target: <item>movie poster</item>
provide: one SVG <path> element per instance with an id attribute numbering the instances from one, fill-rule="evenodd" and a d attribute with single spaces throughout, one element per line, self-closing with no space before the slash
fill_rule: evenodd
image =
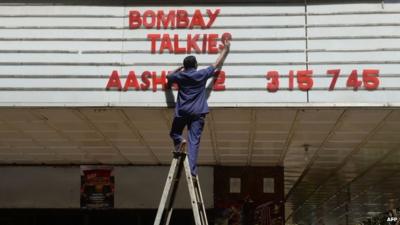
<path id="1" fill-rule="evenodd" d="M 105 209 L 114 207 L 114 187 L 115 187 L 113 171 L 113 167 L 107 166 L 81 166 L 81 187 L 80 194 L 81 192 L 80 202 L 81 208 L 98 209 Z"/>

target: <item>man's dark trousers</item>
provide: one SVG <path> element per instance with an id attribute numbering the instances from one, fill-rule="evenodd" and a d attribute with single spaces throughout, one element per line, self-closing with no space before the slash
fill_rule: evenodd
<path id="1" fill-rule="evenodd" d="M 194 115 L 182 116 L 179 117 L 175 116 L 173 121 L 172 126 L 170 133 L 171 138 L 173 139 L 174 145 L 178 144 L 183 140 L 182 133 L 186 125 L 187 126 L 188 132 L 188 155 L 189 163 L 192 175 L 197 175 L 197 161 L 200 141 L 205 121 L 204 122 L 206 114 L 202 114 L 198 115 Z"/>

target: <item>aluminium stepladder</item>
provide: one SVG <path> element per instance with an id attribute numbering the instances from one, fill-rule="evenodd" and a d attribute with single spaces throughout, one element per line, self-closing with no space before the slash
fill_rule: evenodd
<path id="1" fill-rule="evenodd" d="M 196 225 L 208 225 L 206 213 L 198 176 L 195 177 L 191 175 L 187 154 L 183 150 L 184 146 L 183 145 L 180 152 L 174 152 L 172 161 L 163 192 L 155 220 L 154 225 L 169 225 L 172 214 L 174 201 L 175 199 L 182 171 L 184 169 L 189 192 L 194 219 Z"/>

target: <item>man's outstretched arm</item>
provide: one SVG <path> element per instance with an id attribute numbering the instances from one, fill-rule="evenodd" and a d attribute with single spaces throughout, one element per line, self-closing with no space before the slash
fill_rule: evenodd
<path id="1" fill-rule="evenodd" d="M 229 40 L 225 40 L 224 43 L 224 47 L 217 59 L 215 63 L 213 64 L 214 68 L 220 69 L 222 66 L 230 50 L 230 42 Z"/>

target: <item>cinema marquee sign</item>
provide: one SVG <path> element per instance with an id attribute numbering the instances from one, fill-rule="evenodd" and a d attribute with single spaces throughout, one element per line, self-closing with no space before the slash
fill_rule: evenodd
<path id="1" fill-rule="evenodd" d="M 209 9 L 206 10 L 206 15 L 203 16 L 202 12 L 198 9 L 194 11 L 193 16 L 190 17 L 188 12 L 185 10 L 171 10 L 167 13 L 161 10 L 155 11 L 151 10 L 147 10 L 142 13 L 136 10 L 130 11 L 129 16 L 129 28 L 134 30 L 143 28 L 146 29 L 192 29 L 196 28 L 207 29 L 211 28 L 220 12 L 220 8 L 213 11 Z M 200 54 L 214 54 L 218 53 L 218 48 L 222 50 L 223 46 L 222 41 L 232 36 L 228 33 L 223 33 L 222 35 L 214 33 L 208 34 L 186 34 L 186 45 L 180 46 L 179 42 L 184 38 L 176 34 L 171 35 L 169 34 L 149 33 L 147 37 L 151 44 L 151 53 L 155 54 L 156 53 L 162 54 L 166 51 L 171 54 L 189 54 L 193 53 Z M 221 43 L 218 45 L 216 40 L 221 40 Z"/>
<path id="2" fill-rule="evenodd" d="M 133 10 L 129 12 L 129 29 L 133 30 L 142 29 L 162 30 L 163 29 L 187 29 L 191 30 L 196 28 L 201 29 L 202 33 L 191 33 L 183 37 L 178 34 L 158 33 L 148 33 L 146 37 L 148 41 L 151 54 L 216 54 L 224 47 L 223 42 L 227 39 L 232 40 L 232 35 L 227 32 L 221 34 L 215 33 L 205 33 L 204 30 L 210 29 L 220 14 L 221 9 L 207 9 L 203 11 L 196 9 L 192 12 L 181 9 L 162 11 L 147 10 L 143 11 Z M 129 72 L 123 86 L 118 71 L 114 70 L 110 76 L 106 87 L 107 91 L 112 89 L 122 91 L 145 91 L 150 89 L 155 93 L 159 85 L 163 91 L 167 83 L 166 78 L 168 71 L 162 70 L 161 72 L 151 71 L 142 71 L 138 79 L 136 72 L 132 70 Z M 353 70 L 347 77 L 346 87 L 357 91 L 361 87 L 370 91 L 378 89 L 380 83 L 379 76 L 379 70 L 371 69 Z M 288 91 L 296 90 L 307 91 L 312 90 L 314 83 L 313 76 L 314 70 L 290 70 L 287 72 L 288 80 Z M 280 88 L 281 84 L 280 79 L 280 72 L 272 70 L 265 73 L 265 90 L 269 92 L 277 92 Z M 226 76 L 224 71 L 217 71 L 217 77 L 214 81 L 213 90 L 218 91 L 226 90 L 225 83 Z M 326 75 L 332 77 L 328 90 L 331 91 L 335 90 L 337 80 L 342 77 L 340 69 L 331 69 L 326 71 Z M 187 40 L 182 46 L 182 40 Z"/>

